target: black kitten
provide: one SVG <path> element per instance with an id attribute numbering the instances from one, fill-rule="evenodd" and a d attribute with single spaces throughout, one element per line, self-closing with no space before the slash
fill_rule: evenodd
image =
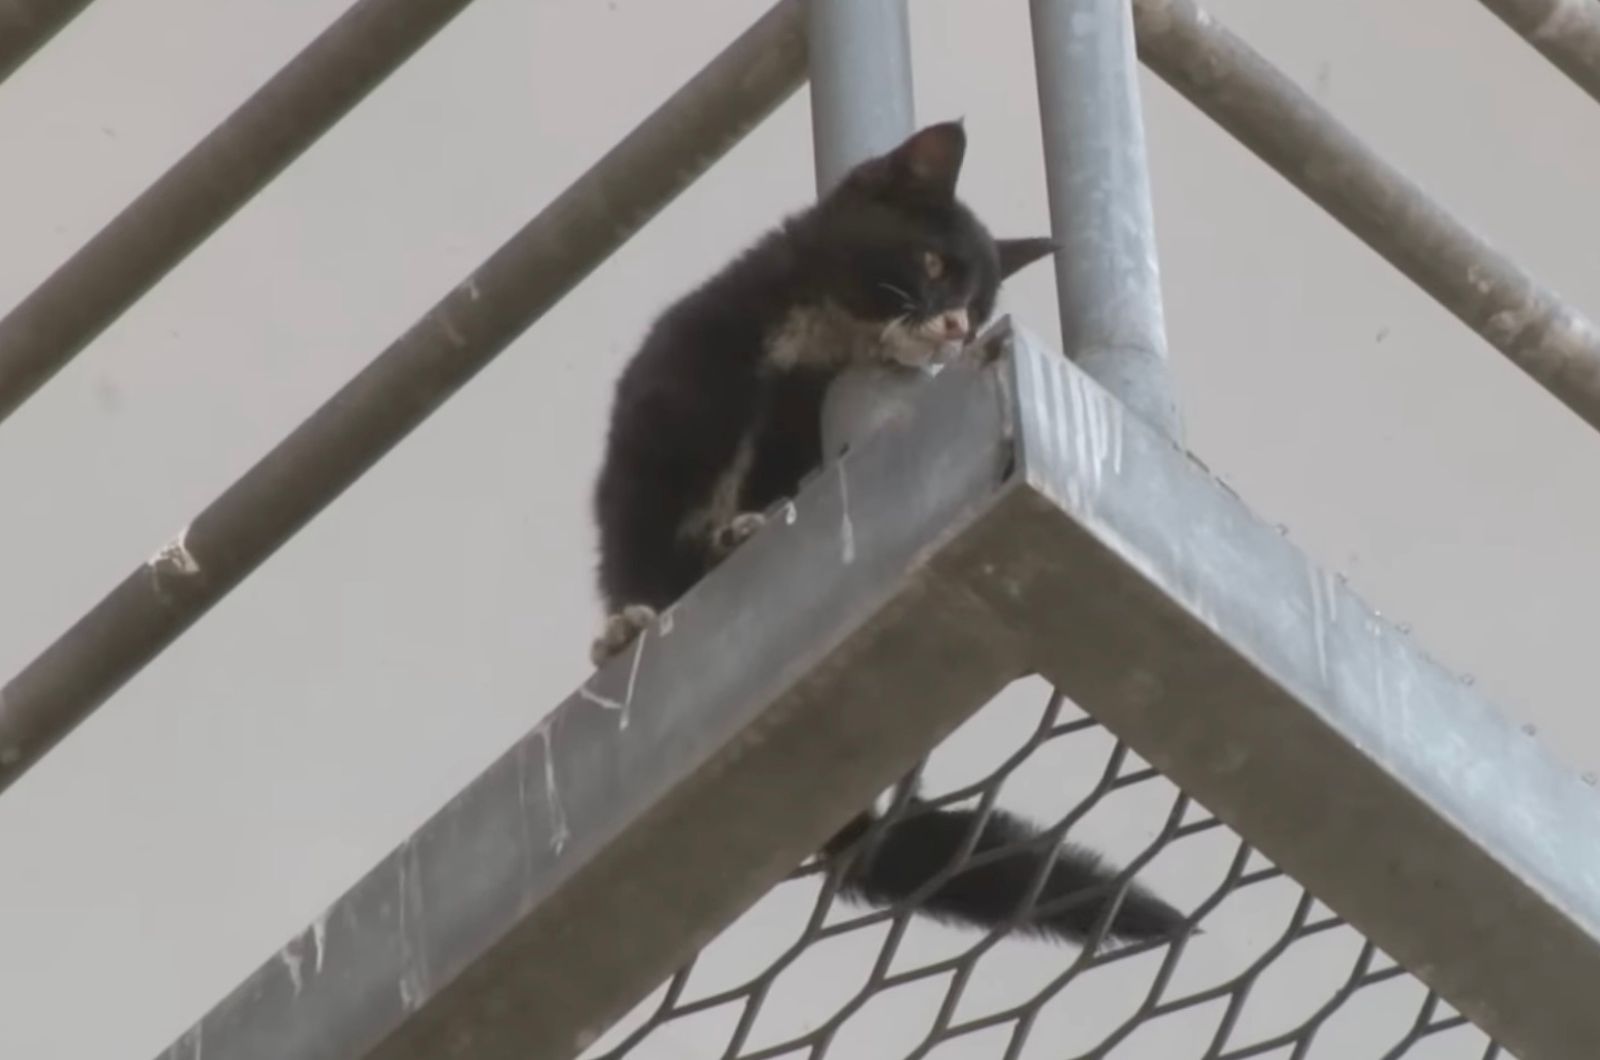
<path id="1" fill-rule="evenodd" d="M 591 652 L 597 665 L 617 652 L 764 523 L 764 512 L 796 492 L 803 478 L 822 463 L 821 406 L 827 385 L 848 366 L 878 362 L 923 366 L 942 361 L 965 344 L 992 315 L 1001 279 L 1054 249 L 1050 239 L 996 240 L 954 194 L 966 143 L 958 122 L 923 128 L 891 152 L 862 163 L 816 205 L 792 217 L 659 317 L 617 385 L 606 454 L 594 498 L 600 534 L 599 583 L 610 614 Z M 957 812 L 919 812 L 897 824 L 851 872 L 845 890 L 869 901 L 888 902 L 907 895 L 942 869 L 961 848 L 967 816 Z M 925 902 L 924 911 L 990 927 L 1015 910 L 1044 852 L 1018 853 L 956 875 Z M 1130 888 L 1112 932 L 1133 937 L 1164 935 L 1181 922 L 1181 914 L 1141 891 Z M 1103 885 L 1110 879 L 1092 854 L 1065 848 L 1050 873 L 1040 902 Z M 1026 927 L 1063 936 L 1081 937 L 1110 896 L 1102 893 L 1063 913 L 1030 915 Z M 979 851 L 1037 834 L 1015 818 L 995 814 L 978 840 Z M 873 819 L 867 813 L 834 839 L 828 852 L 841 853 Z"/>

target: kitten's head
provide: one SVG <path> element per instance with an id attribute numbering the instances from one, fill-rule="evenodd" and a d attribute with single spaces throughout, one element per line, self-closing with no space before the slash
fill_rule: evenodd
<path id="1" fill-rule="evenodd" d="M 879 330 L 886 355 L 905 365 L 926 365 L 946 358 L 971 339 L 992 315 L 1001 279 L 1054 250 L 1049 238 L 996 241 L 955 193 L 967 141 L 958 121 L 926 126 L 889 152 L 860 164 L 816 208 L 815 249 L 824 293 L 856 321 Z"/>

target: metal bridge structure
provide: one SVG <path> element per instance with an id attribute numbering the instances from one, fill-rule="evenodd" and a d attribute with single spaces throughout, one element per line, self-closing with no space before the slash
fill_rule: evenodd
<path id="1" fill-rule="evenodd" d="M 934 379 L 842 378 L 836 434 L 851 440 L 774 522 L 567 699 L 171 1045 L 168 1060 L 647 1057 L 680 1026 L 721 1018 L 716 1056 L 757 1057 L 1497 1057 L 1588 1060 L 1600 1054 L 1600 800 L 1501 713 L 1251 510 L 1186 447 L 1170 384 L 1138 85 L 1140 60 L 1591 426 L 1600 427 L 1600 336 L 1592 322 L 1452 216 L 1193 0 L 1030 0 L 1063 339 L 1057 351 L 1007 317 Z M 810 80 L 818 190 L 914 128 L 907 0 L 780 0 L 0 689 L 0 794 L 453 394 L 772 110 Z M 1122 878 L 1171 862 L 1195 882 L 1188 934 L 1167 943 L 1035 952 L 1031 990 L 1009 1003 L 968 1004 L 1015 956 L 999 931 L 934 950 L 916 941 L 915 905 L 873 912 L 836 903 L 837 870 L 812 854 L 846 819 L 984 724 L 1012 744 L 983 777 L 932 797 L 987 812 L 1021 774 L 1049 761 L 1061 808 L 1042 840 L 1055 845 L 1110 799 L 1144 799 L 1155 817 Z M 0 321 L 0 422 L 467 5 L 465 0 L 359 0 Z M 1600 4 L 1593 0 L 1481 0 L 1584 91 L 1600 102 Z M 1196 980 L 1185 961 L 1225 928 L 1229 903 L 1286 896 L 1282 928 L 1246 966 Z M 697 979 L 725 934 L 780 899 L 795 914 L 792 943 L 714 989 Z M 0 5 L 0 81 L 86 6 L 86 0 L 16 0 Z M 837 945 L 856 963 L 829 1012 L 784 1029 L 783 983 Z M 1325 1000 L 1291 1020 L 1260 1000 L 1298 955 L 1339 938 Z M 1363 1038 L 1362 1000 L 1402 984 L 1412 1009 L 1396 1034 Z M 921 1015 L 896 1020 L 905 1040 L 852 1040 L 859 1014 L 915 993 Z M 859 410 L 887 401 L 899 410 L 887 425 Z"/>

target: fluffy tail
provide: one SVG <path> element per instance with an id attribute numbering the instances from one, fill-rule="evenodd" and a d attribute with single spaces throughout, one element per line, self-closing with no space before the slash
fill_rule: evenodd
<path id="1" fill-rule="evenodd" d="M 873 905 L 886 906 L 905 901 L 949 869 L 968 841 L 978 814 L 976 810 L 935 810 L 913 798 L 902 815 L 865 846 L 859 842 L 875 822 L 871 813 L 858 816 L 827 845 L 832 856 L 861 845 L 842 882 L 842 894 Z M 1008 922 L 1019 910 L 1049 853 L 1048 845 L 1026 846 L 1041 831 L 1019 817 L 992 809 L 968 861 L 976 861 L 988 851 L 1007 851 L 952 872 L 914 907 L 919 912 L 938 920 L 988 929 Z M 1099 856 L 1085 848 L 1062 845 L 1030 910 L 1015 925 L 1016 930 L 1077 942 L 1087 940 L 1117 893 L 1116 872 L 1104 866 Z M 1174 937 L 1184 925 L 1185 916 L 1146 889 L 1130 884 L 1106 934 L 1133 941 Z"/>

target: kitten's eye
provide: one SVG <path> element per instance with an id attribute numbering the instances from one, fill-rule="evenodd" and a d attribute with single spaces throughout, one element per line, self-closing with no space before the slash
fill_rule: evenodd
<path id="1" fill-rule="evenodd" d="M 929 251 L 923 254 L 923 265 L 926 275 L 931 279 L 939 279 L 945 273 L 945 260 L 936 253 Z"/>

